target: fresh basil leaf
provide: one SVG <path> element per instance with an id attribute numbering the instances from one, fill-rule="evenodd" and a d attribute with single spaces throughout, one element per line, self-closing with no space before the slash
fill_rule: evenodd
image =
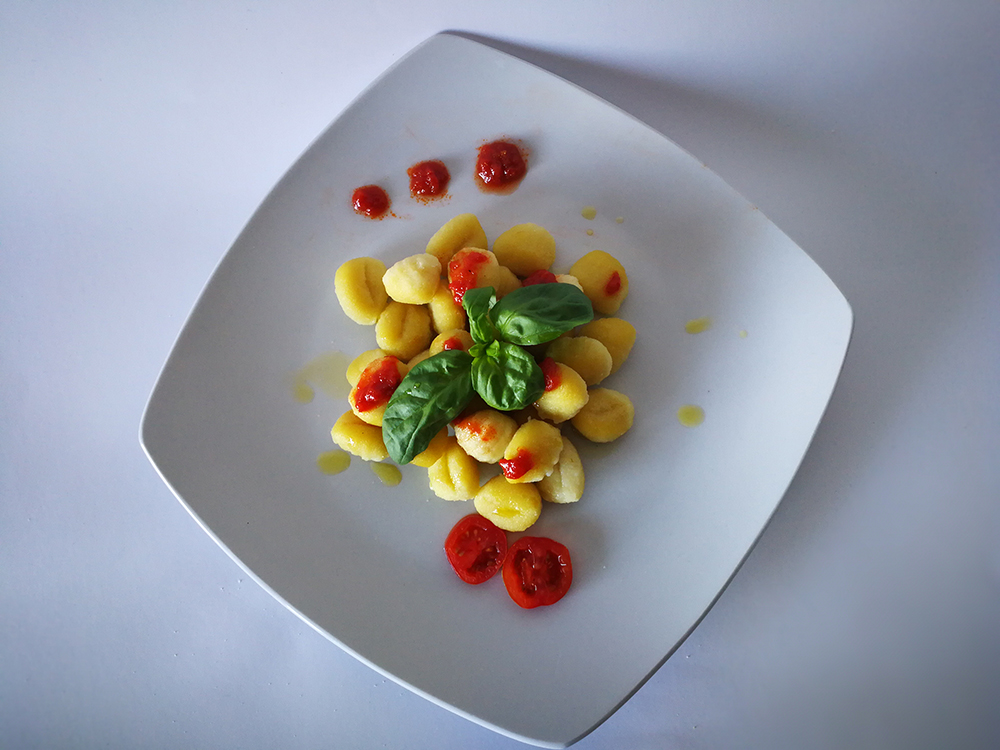
<path id="1" fill-rule="evenodd" d="M 462 411 L 473 395 L 470 372 L 474 358 L 466 352 L 457 349 L 444 351 L 419 363 L 408 372 L 390 399 L 383 417 L 382 432 L 384 442 L 392 460 L 398 464 L 406 464 L 427 448 L 432 438 Z"/>
<path id="2" fill-rule="evenodd" d="M 481 287 L 467 290 L 463 296 L 462 303 L 467 315 L 470 334 L 476 343 L 488 344 L 497 338 L 497 331 L 489 315 L 490 310 L 496 303 L 497 299 L 493 287 Z"/>
<path id="3" fill-rule="evenodd" d="M 509 343 L 493 342 L 498 345 L 496 355 L 480 356 L 473 361 L 471 373 L 471 381 L 475 390 L 489 406 L 499 410 L 508 411 L 523 409 L 535 401 L 544 391 L 544 375 L 532 356 L 518 346 Z"/>
<path id="4" fill-rule="evenodd" d="M 593 307 L 586 295 L 572 284 L 550 283 L 522 287 L 506 295 L 491 309 L 490 316 L 504 341 L 524 346 L 548 342 L 575 327 L 593 320 Z"/>

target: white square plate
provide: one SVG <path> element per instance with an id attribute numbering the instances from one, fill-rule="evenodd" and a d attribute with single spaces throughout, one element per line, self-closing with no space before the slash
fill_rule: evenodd
<path id="1" fill-rule="evenodd" d="M 151 396 L 142 424 L 142 444 L 160 474 L 207 532 L 265 587 L 313 626 L 372 667 L 441 705 L 506 735 L 544 747 L 566 747 L 602 722 L 670 655 L 713 603 L 761 533 L 804 456 L 837 379 L 853 326 L 849 305 L 833 283 L 799 247 L 709 170 L 662 135 L 588 93 L 536 67 L 464 38 L 441 34 L 422 44 L 376 81 L 311 146 L 268 196 L 216 270 L 185 326 Z M 557 270 L 596 247 L 619 257 L 630 275 L 631 292 L 620 313 L 639 329 L 631 359 L 606 384 L 629 395 L 638 408 L 634 429 L 616 443 L 595 447 L 578 440 L 587 473 L 587 493 L 576 506 L 547 506 L 530 533 L 554 537 L 572 550 L 575 575 L 571 592 L 556 606 L 527 611 L 511 603 L 498 577 L 479 587 L 465 585 L 451 572 L 440 548 L 453 523 L 473 507 L 434 499 L 424 470 L 405 466 L 402 485 L 387 488 L 361 460 L 334 478 L 317 471 L 316 456 L 332 447 L 328 429 L 348 405 L 321 392 L 306 406 L 292 398 L 289 375 L 325 351 L 355 354 L 375 347 L 372 329 L 349 322 L 340 309 L 331 282 L 340 263 L 369 254 L 390 264 L 419 251 L 439 225 L 463 211 L 478 214 L 491 240 L 514 223 L 537 222 L 552 231 L 558 242 Z M 500 136 L 520 139 L 530 150 L 529 174 L 517 190 L 506 197 L 483 194 L 472 178 L 477 145 Z M 419 160 L 442 158 L 453 175 L 448 199 L 427 205 L 409 199 L 406 169 Z M 352 213 L 352 188 L 374 181 L 390 191 L 395 216 L 374 222 Z M 705 408 L 704 424 L 687 429 L 677 421 L 677 408 L 690 403 Z M 707 332 L 687 334 L 684 322 L 707 315 L 714 323 Z M 580 216 L 585 206 L 597 207 L 597 219 Z"/>

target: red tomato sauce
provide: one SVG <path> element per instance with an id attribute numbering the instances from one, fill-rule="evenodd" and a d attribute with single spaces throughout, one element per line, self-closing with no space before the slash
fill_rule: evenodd
<path id="1" fill-rule="evenodd" d="M 471 418 L 467 418 L 459 422 L 453 423 L 455 426 L 468 431 L 475 435 L 481 440 L 485 442 L 491 440 L 496 434 L 496 428 L 491 425 L 484 425 L 478 420 Z"/>
<path id="2" fill-rule="evenodd" d="M 562 381 L 562 373 L 555 360 L 551 357 L 547 357 L 540 363 L 540 367 L 543 373 L 545 381 L 544 391 L 548 392 L 558 388 Z"/>
<path id="3" fill-rule="evenodd" d="M 469 252 L 452 259 L 449 263 L 448 279 L 450 289 L 456 302 L 460 305 L 465 292 L 475 287 L 480 266 L 489 261 L 489 257 L 485 253 L 479 252 Z"/>
<path id="4" fill-rule="evenodd" d="M 557 283 L 556 275 L 546 269 L 541 269 L 536 271 L 535 271 L 523 280 L 522 286 L 528 286 L 546 283 Z"/>
<path id="5" fill-rule="evenodd" d="M 513 191 L 524 177 L 527 171 L 527 164 L 521 148 L 511 141 L 498 140 L 485 144 L 479 148 L 476 166 L 476 177 L 481 189 L 487 192 L 504 193 Z"/>
<path id="6" fill-rule="evenodd" d="M 620 274 L 616 271 L 612 273 L 605 287 L 605 293 L 609 296 L 614 296 L 621 288 L 621 281 Z"/>
<path id="7" fill-rule="evenodd" d="M 517 454 L 511 459 L 500 459 L 499 464 L 505 477 L 510 480 L 518 479 L 530 471 L 535 465 L 531 452 L 523 448 L 518 450 Z"/>
<path id="8" fill-rule="evenodd" d="M 444 351 L 457 349 L 464 350 L 464 344 L 460 338 L 456 337 L 452 337 L 443 342 L 442 347 Z"/>
<path id="9" fill-rule="evenodd" d="M 413 198 L 420 200 L 433 200 L 445 196 L 450 179 L 450 174 L 444 163 L 439 160 L 431 160 L 417 163 L 410 167 L 407 171 L 410 181 L 410 191 Z"/>
<path id="10" fill-rule="evenodd" d="M 359 379 L 354 396 L 354 404 L 358 411 L 366 412 L 379 407 L 387 403 L 403 379 L 399 373 L 398 360 L 394 357 L 384 357 L 373 367 L 366 368 Z"/>
<path id="11" fill-rule="evenodd" d="M 352 205 L 355 212 L 373 219 L 379 219 L 385 216 L 389 209 L 390 201 L 386 191 L 376 185 L 367 185 L 355 189 L 352 195 Z"/>

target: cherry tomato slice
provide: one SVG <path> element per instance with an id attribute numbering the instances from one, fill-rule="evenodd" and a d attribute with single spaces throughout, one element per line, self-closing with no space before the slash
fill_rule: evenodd
<path id="1" fill-rule="evenodd" d="M 572 581 L 572 565 L 568 548 L 552 539 L 541 537 L 522 537 L 512 544 L 503 565 L 502 577 L 508 592 L 515 603 L 524 608 L 531 608 L 553 604 L 561 599 L 569 589 Z"/>
<path id="2" fill-rule="evenodd" d="M 444 549 L 449 562 L 459 577 L 464 581 L 471 584 L 483 583 L 499 571 L 505 558 L 507 550 L 506 533 L 480 514 L 471 514 L 461 519 L 450 532 L 445 542 Z"/>

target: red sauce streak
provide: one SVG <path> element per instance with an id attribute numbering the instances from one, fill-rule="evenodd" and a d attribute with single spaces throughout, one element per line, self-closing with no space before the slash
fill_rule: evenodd
<path id="1" fill-rule="evenodd" d="M 463 429 L 475 435 L 481 440 L 485 442 L 491 440 L 496 434 L 496 428 L 492 425 L 485 425 L 478 420 L 472 418 L 468 418 L 455 425 L 458 429 Z"/>
<path id="2" fill-rule="evenodd" d="M 556 275 L 546 269 L 540 269 L 532 273 L 522 281 L 522 286 L 528 286 L 546 283 L 557 283 Z"/>
<path id="3" fill-rule="evenodd" d="M 374 185 L 367 185 L 355 189 L 352 195 L 352 205 L 355 212 L 373 219 L 380 219 L 389 211 L 390 202 L 388 195 L 381 187 Z"/>
<path id="4" fill-rule="evenodd" d="M 457 337 L 452 337 L 443 342 L 442 347 L 442 351 L 453 350 L 464 350 L 464 344 L 462 340 Z"/>
<path id="5" fill-rule="evenodd" d="M 504 193 L 513 191 L 526 174 L 527 166 L 523 153 L 517 144 L 502 140 L 485 144 L 479 148 L 476 166 L 476 177 L 482 190 L 489 192 Z"/>
<path id="6" fill-rule="evenodd" d="M 402 378 L 399 372 L 398 361 L 395 357 L 385 357 L 364 370 L 358 382 L 353 398 L 355 407 L 361 412 L 367 412 L 387 403 L 401 382 Z"/>
<path id="7" fill-rule="evenodd" d="M 410 181 L 410 191 L 413 198 L 421 200 L 431 200 L 441 198 L 446 193 L 448 184 L 450 180 L 450 174 L 444 163 L 438 160 L 422 161 L 414 165 L 407 170 Z"/>
<path id="8" fill-rule="evenodd" d="M 450 261 L 448 274 L 449 282 L 449 288 L 457 304 L 461 304 L 465 292 L 475 287 L 480 266 L 489 261 L 489 257 L 485 253 L 479 252 L 470 252 L 457 255 Z"/>
<path id="9" fill-rule="evenodd" d="M 621 279 L 619 273 L 616 271 L 613 272 L 606 285 L 604 291 L 608 296 L 612 296 L 618 292 L 621 288 Z"/>
<path id="10" fill-rule="evenodd" d="M 534 461 L 530 452 L 523 448 L 518 450 L 517 454 L 511 459 L 501 459 L 499 463 L 504 475 L 507 479 L 512 480 L 522 477 L 534 467 Z"/>
<path id="11" fill-rule="evenodd" d="M 562 379 L 562 374 L 557 362 L 552 357 L 547 357 L 540 363 L 540 367 L 543 373 L 545 382 L 544 391 L 548 392 L 553 390 L 561 385 Z"/>

